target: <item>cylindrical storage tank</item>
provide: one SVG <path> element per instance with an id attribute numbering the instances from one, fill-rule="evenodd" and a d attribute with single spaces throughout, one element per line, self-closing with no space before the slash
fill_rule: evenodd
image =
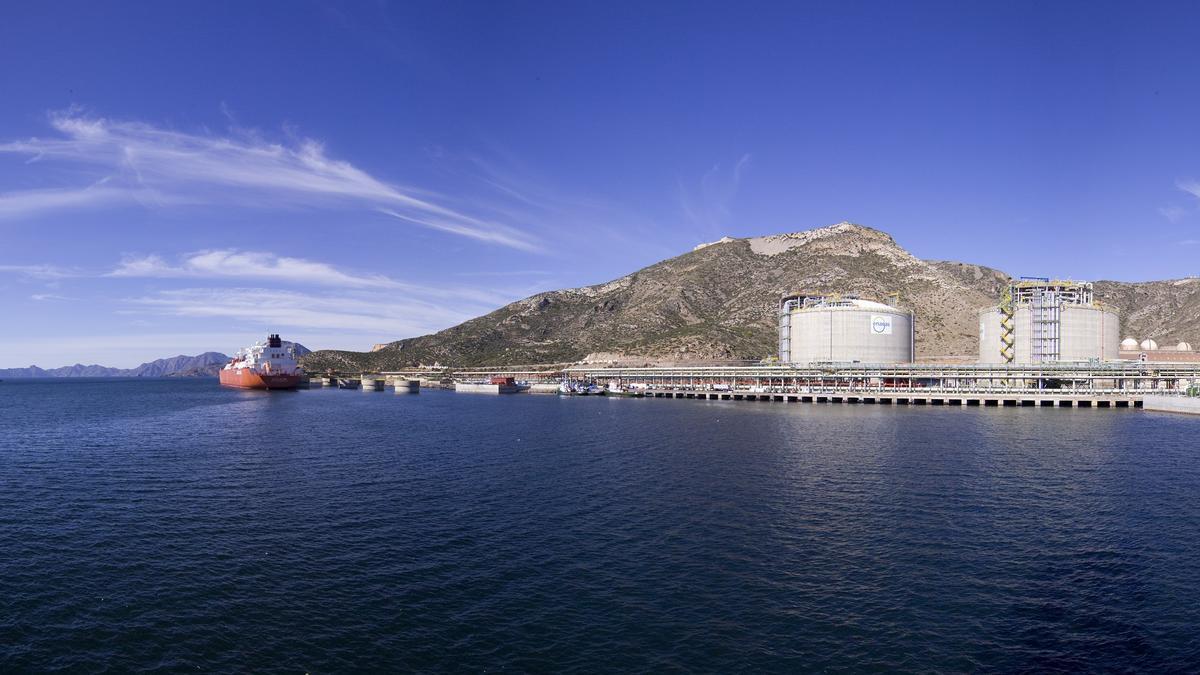
<path id="1" fill-rule="evenodd" d="M 1002 314 L 999 307 L 991 307 L 980 312 L 980 363 L 997 364 L 1006 362 L 1002 353 Z M 1032 344 L 1029 338 L 1031 334 L 1031 312 L 1028 307 L 1021 306 L 1014 309 L 1012 334 L 1013 342 L 1014 363 L 1032 363 Z"/>
<path id="2" fill-rule="evenodd" d="M 913 359 L 913 317 L 911 312 L 873 301 L 852 299 L 796 309 L 790 312 L 790 363 L 830 362 L 893 363 L 911 363 Z"/>
<path id="3" fill-rule="evenodd" d="M 1077 305 L 1064 305 L 1061 309 L 1061 361 L 1083 361 L 1095 359 L 1105 361 L 1118 359 L 1120 347 L 1119 318 L 1115 311 L 1099 306 Z"/>
<path id="4" fill-rule="evenodd" d="M 979 362 L 983 364 L 999 364 L 1005 362 L 1002 352 L 1003 345 L 1002 338 L 1002 316 L 998 307 L 991 307 L 980 311 L 979 316 Z"/>
<path id="5" fill-rule="evenodd" d="M 1040 347 L 1043 361 L 1086 361 L 1096 359 L 1105 361 L 1118 359 L 1121 346 L 1119 317 L 1113 310 L 1098 306 L 1063 304 L 1059 310 L 1056 342 L 1043 341 Z M 1034 310 L 1028 305 L 1020 305 L 1014 308 L 1012 337 L 1014 357 L 1013 364 L 1027 364 L 1036 362 L 1039 349 L 1035 347 Z M 1005 362 L 1001 353 L 1001 325 L 1002 317 L 999 307 L 992 307 L 980 311 L 980 363 L 997 364 Z M 1046 357 L 1045 351 L 1057 349 L 1057 358 Z M 1053 329 L 1045 328 L 1046 334 L 1052 334 Z"/>

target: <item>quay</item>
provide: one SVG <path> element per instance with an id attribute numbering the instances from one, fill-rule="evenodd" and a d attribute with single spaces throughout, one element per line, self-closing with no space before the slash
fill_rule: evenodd
<path id="1" fill-rule="evenodd" d="M 1141 407 L 1146 396 L 1157 395 L 1176 398 L 1200 381 L 1200 364 L 1127 362 L 1104 363 L 1000 364 L 847 364 L 769 365 L 739 367 L 649 368 L 607 368 L 575 367 L 566 369 L 567 376 L 619 382 L 623 387 L 644 391 L 646 396 L 714 400 L 761 400 L 786 402 L 1019 407 L 1074 407 L 1119 408 Z"/>
<path id="2" fill-rule="evenodd" d="M 1008 407 L 1139 408 L 1149 399 L 1181 401 L 1200 384 L 1200 363 L 1106 362 L 1019 364 L 885 364 L 836 363 L 795 365 L 742 365 L 658 367 L 624 367 L 600 365 L 578 365 L 543 367 L 447 369 L 419 369 L 378 373 L 373 377 L 432 386 L 509 378 L 530 383 L 533 391 L 552 391 L 552 386 L 565 379 L 614 384 L 625 396 L 728 401 L 766 401 L 804 403 Z"/>
<path id="3" fill-rule="evenodd" d="M 1126 408 L 1143 406 L 1141 399 L 1131 396 L 1092 395 L 1084 396 L 1046 394 L 1045 392 L 1006 392 L 1002 394 L 971 394 L 960 392 L 924 391 L 919 395 L 898 395 L 894 392 L 857 390 L 853 391 L 828 390 L 823 392 L 783 393 L 733 391 L 702 391 L 650 389 L 634 395 L 658 398 L 680 398 L 710 400 L 733 400 L 849 404 L 956 406 L 993 407 L 1069 407 Z"/>
<path id="4" fill-rule="evenodd" d="M 1200 396 L 1189 396 L 1185 397 L 1175 396 L 1162 396 L 1154 395 L 1143 398 L 1143 407 L 1150 411 L 1200 415 Z"/>

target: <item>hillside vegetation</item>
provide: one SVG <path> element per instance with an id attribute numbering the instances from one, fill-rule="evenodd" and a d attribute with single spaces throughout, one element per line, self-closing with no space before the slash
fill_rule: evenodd
<path id="1" fill-rule="evenodd" d="M 978 309 L 995 304 L 1010 275 L 984 266 L 948 261 L 926 261 L 913 256 L 884 232 L 848 222 L 813 230 L 756 238 L 721 240 L 600 285 L 540 293 L 434 334 L 396 341 L 372 352 L 318 350 L 301 359 L 309 370 L 386 370 L 436 363 L 459 366 L 571 362 L 587 358 L 668 361 L 715 359 L 759 359 L 775 353 L 777 304 L 782 294 L 796 291 L 850 294 L 886 301 L 897 292 L 900 305 L 915 311 L 917 359 L 973 360 L 978 354 Z M 1097 282 L 1097 297 L 1121 310 L 1124 334 L 1157 338 L 1162 345 L 1179 339 L 1200 343 L 1200 283 L 1186 280 L 1142 283 Z"/>

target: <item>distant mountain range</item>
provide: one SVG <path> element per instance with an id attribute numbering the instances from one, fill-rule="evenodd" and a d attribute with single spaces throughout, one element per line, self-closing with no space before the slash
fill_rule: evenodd
<path id="1" fill-rule="evenodd" d="M 103 366 L 78 364 L 49 369 L 32 366 L 25 368 L 0 369 L 0 378 L 45 377 L 153 377 L 176 376 L 215 376 L 218 370 L 231 358 L 219 352 L 207 352 L 196 356 L 187 356 L 183 355 L 161 359 L 142 364 L 134 368 L 123 369 Z"/>
<path id="2" fill-rule="evenodd" d="M 134 368 L 123 369 L 103 366 L 78 364 L 56 368 L 48 369 L 37 367 L 0 369 L 0 378 L 88 377 L 215 377 L 220 369 L 232 358 L 219 352 L 206 352 L 195 356 L 182 355 L 144 363 Z M 304 356 L 312 351 L 296 342 L 295 347 L 298 356 Z"/>
<path id="3" fill-rule="evenodd" d="M 377 371 L 437 362 L 453 366 L 558 363 L 587 359 L 669 362 L 721 359 L 759 359 L 776 353 L 778 301 L 785 292 L 855 293 L 884 302 L 898 292 L 900 305 L 916 312 L 916 355 L 923 360 L 974 361 L 978 354 L 978 309 L 997 304 L 1010 274 L 980 265 L 950 261 L 923 260 L 913 256 L 884 232 L 848 222 L 807 231 L 743 239 L 726 238 L 603 284 L 541 293 L 442 331 L 378 346 L 371 352 L 316 351 L 301 360 L 310 373 L 327 369 Z M 1096 298 L 1120 311 L 1123 336 L 1155 339 L 1164 344 L 1182 340 L 1200 343 L 1200 279 L 1136 282 L 1096 281 Z M 1053 268 L 1021 271 L 1055 277 Z"/>

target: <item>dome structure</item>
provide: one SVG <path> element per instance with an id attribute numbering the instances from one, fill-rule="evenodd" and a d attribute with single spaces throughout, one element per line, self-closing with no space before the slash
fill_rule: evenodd
<path id="1" fill-rule="evenodd" d="M 1140 349 L 1148 351 L 1156 350 L 1159 348 L 1157 343 L 1154 339 L 1147 338 L 1140 343 Z"/>
<path id="2" fill-rule="evenodd" d="M 1192 345 L 1185 341 L 1180 341 L 1176 347 L 1177 351 L 1192 351 Z"/>
<path id="3" fill-rule="evenodd" d="M 1120 349 L 1126 351 L 1130 351 L 1139 349 L 1139 343 L 1136 339 L 1132 337 L 1128 337 L 1120 343 Z"/>

